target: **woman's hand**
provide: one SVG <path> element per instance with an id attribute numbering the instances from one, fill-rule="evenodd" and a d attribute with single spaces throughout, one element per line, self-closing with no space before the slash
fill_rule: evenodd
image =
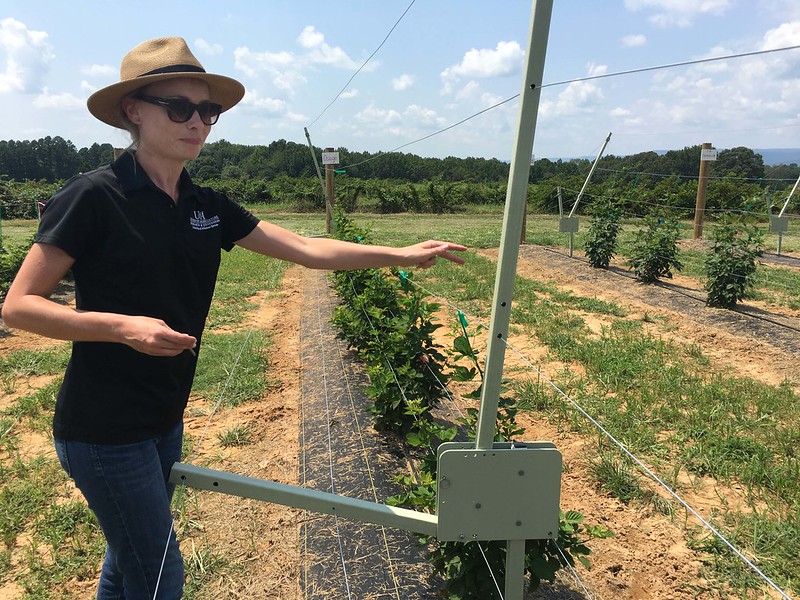
<path id="1" fill-rule="evenodd" d="M 403 248 L 402 251 L 407 257 L 401 266 L 415 266 L 419 268 L 429 268 L 436 264 L 438 258 L 440 257 L 458 264 L 464 264 L 464 259 L 452 253 L 452 251 L 462 252 L 467 250 L 466 246 L 441 241 L 429 240 L 425 242 Z"/>
<path id="2" fill-rule="evenodd" d="M 193 353 L 197 342 L 196 338 L 190 335 L 178 332 L 172 329 L 163 320 L 141 316 L 129 316 L 124 318 L 119 327 L 118 333 L 121 337 L 121 341 L 137 351 L 154 356 L 175 356 L 188 349 Z"/>

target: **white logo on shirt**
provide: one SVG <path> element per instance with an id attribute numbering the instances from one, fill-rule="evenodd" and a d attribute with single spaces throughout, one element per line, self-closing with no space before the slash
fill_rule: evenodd
<path id="1" fill-rule="evenodd" d="M 191 227 L 195 230 L 205 230 L 218 227 L 220 221 L 219 216 L 216 215 L 209 218 L 206 218 L 203 211 L 193 211 L 190 220 Z"/>

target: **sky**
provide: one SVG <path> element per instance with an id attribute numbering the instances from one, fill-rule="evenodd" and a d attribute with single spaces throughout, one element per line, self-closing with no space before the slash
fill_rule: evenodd
<path id="1" fill-rule="evenodd" d="M 315 146 L 373 152 L 401 151 L 428 157 L 512 158 L 518 126 L 518 101 L 507 102 L 443 133 L 418 141 L 520 93 L 533 4 L 525 0 L 366 0 L 317 1 L 235 0 L 113 3 L 84 0 L 2 0 L 0 14 L 0 140 L 30 140 L 59 135 L 81 148 L 96 142 L 127 146 L 127 134 L 96 121 L 85 108 L 88 95 L 119 80 L 119 64 L 127 51 L 148 38 L 177 35 L 185 38 L 207 71 L 235 77 L 248 89 L 241 104 L 223 114 L 207 139 L 254 145 L 281 139 L 306 144 L 306 126 Z M 708 142 L 717 148 L 800 148 L 800 49 L 582 81 L 576 79 L 728 55 L 800 45 L 800 0 L 554 0 L 542 84 L 572 81 L 542 89 L 534 145 L 535 158 L 593 157 L 611 132 L 606 154 L 625 155 L 652 150 L 673 150 Z"/>

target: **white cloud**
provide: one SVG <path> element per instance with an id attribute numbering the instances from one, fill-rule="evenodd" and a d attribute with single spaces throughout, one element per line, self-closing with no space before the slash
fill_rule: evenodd
<path id="1" fill-rule="evenodd" d="M 223 46 L 219 44 L 212 44 L 201 38 L 197 38 L 194 43 L 194 47 L 204 54 L 213 56 L 216 55 L 220 55 L 223 51 Z"/>
<path id="2" fill-rule="evenodd" d="M 358 96 L 359 94 L 359 90 L 355 88 L 351 89 L 341 93 L 338 98 L 345 99 L 354 98 Z"/>
<path id="3" fill-rule="evenodd" d="M 759 6 L 767 12 L 778 17 L 778 18 L 791 20 L 800 19 L 800 4 L 795 0 L 759 0 Z"/>
<path id="4" fill-rule="evenodd" d="M 561 114 L 570 114 L 593 109 L 604 97 L 602 90 L 597 86 L 590 82 L 572 82 L 558 97 L 558 104 Z"/>
<path id="5" fill-rule="evenodd" d="M 285 110 L 286 106 L 286 102 L 283 100 L 260 95 L 257 90 L 247 91 L 242 101 L 242 104 L 274 113 L 279 113 Z"/>
<path id="6" fill-rule="evenodd" d="M 379 109 L 371 105 L 366 108 L 355 115 L 355 119 L 361 122 L 378 126 L 385 126 L 397 123 L 401 120 L 401 116 L 398 111 L 391 109 Z"/>
<path id="7" fill-rule="evenodd" d="M 324 35 L 316 30 L 314 26 L 306 26 L 303 30 L 298 38 L 300 45 L 305 48 L 309 49 L 318 47 L 324 44 Z"/>
<path id="8" fill-rule="evenodd" d="M 436 111 L 432 109 L 426 108 L 416 104 L 411 104 L 403 111 L 403 118 L 408 127 L 414 128 L 416 127 L 433 128 L 445 125 L 445 120 L 437 115 Z"/>
<path id="9" fill-rule="evenodd" d="M 356 114 L 355 119 L 360 123 L 370 127 L 380 127 L 386 132 L 399 137 L 410 138 L 429 132 L 447 125 L 447 121 L 434 110 L 417 104 L 410 104 L 401 112 L 394 109 L 382 109 L 371 105 L 362 111 Z"/>
<path id="10" fill-rule="evenodd" d="M 486 92 L 481 94 L 481 102 L 484 107 L 488 107 L 493 106 L 497 104 L 504 99 L 500 96 Z"/>
<path id="11" fill-rule="evenodd" d="M 276 73 L 274 77 L 273 82 L 278 89 L 286 91 L 290 93 L 294 93 L 296 89 L 307 82 L 307 78 L 302 73 L 295 71 L 285 71 Z"/>
<path id="12" fill-rule="evenodd" d="M 281 70 L 286 68 L 295 62 L 295 58 L 291 53 L 284 51 L 276 53 L 264 52 L 253 52 L 247 47 L 237 47 L 234 51 L 234 65 L 236 69 L 242 71 L 245 75 L 256 78 L 260 72 L 277 73 Z"/>
<path id="13" fill-rule="evenodd" d="M 33 104 L 37 108 L 73 109 L 80 108 L 84 108 L 84 100 L 68 93 L 52 94 L 44 87 L 43 93 L 35 98 Z"/>
<path id="14" fill-rule="evenodd" d="M 520 71 L 525 53 L 516 41 L 499 41 L 495 49 L 472 49 L 465 53 L 461 62 L 446 69 L 441 73 L 441 78 L 446 82 L 456 81 L 462 78 L 483 78 L 512 75 Z"/>
<path id="15" fill-rule="evenodd" d="M 601 104 L 604 98 L 603 90 L 593 81 L 573 81 L 553 100 L 541 100 L 540 105 L 540 113 L 546 117 L 569 116 L 585 113 L 593 113 Z M 587 67 L 588 75 L 604 75 L 607 71 L 607 66 L 588 63 Z"/>
<path id="16" fill-rule="evenodd" d="M 647 40 L 646 36 L 642 34 L 634 34 L 625 36 L 620 40 L 624 47 L 637 47 L 642 46 L 646 44 Z"/>
<path id="17" fill-rule="evenodd" d="M 344 69 L 357 69 L 360 65 L 350 58 L 343 49 L 337 46 L 333 47 L 325 43 L 323 34 L 317 31 L 314 26 L 306 26 L 298 37 L 298 41 L 302 47 L 309 52 L 301 58 L 305 61 L 318 64 L 322 64 Z"/>
<path id="18" fill-rule="evenodd" d="M 301 114 L 289 111 L 283 115 L 283 118 L 293 123 L 308 123 L 309 119 L 308 116 Z"/>
<path id="19" fill-rule="evenodd" d="M 118 73 L 118 69 L 109 65 L 101 65 L 93 64 L 87 67 L 83 67 L 81 70 L 81 73 L 94 77 L 105 77 L 112 76 Z"/>
<path id="20" fill-rule="evenodd" d="M 0 93 L 6 93 L 14 91 L 28 93 L 37 92 L 42 89 L 45 75 L 54 56 L 52 49 L 47 40 L 48 36 L 46 32 L 29 30 L 26 25 L 10 17 L 0 21 L 0 60 L 2 64 L 0 72 Z"/>
<path id="21" fill-rule="evenodd" d="M 414 77 L 407 74 L 403 74 L 399 77 L 395 78 L 391 81 L 393 89 L 397 91 L 402 91 L 410 88 L 414 83 Z"/>
<path id="22" fill-rule="evenodd" d="M 471 80 L 455 95 L 456 99 L 461 100 L 477 94 L 480 90 L 480 86 L 477 81 Z"/>
<path id="23" fill-rule="evenodd" d="M 237 47 L 234 51 L 234 67 L 248 77 L 256 79 L 263 75 L 267 75 L 278 89 L 291 94 L 308 81 L 306 73 L 316 65 L 322 65 L 354 71 L 360 65 L 348 56 L 342 48 L 331 46 L 325 42 L 324 35 L 312 26 L 306 26 L 296 39 L 301 51 L 262 52 L 254 51 L 247 47 Z M 370 63 L 364 69 L 369 70 L 376 68 L 376 63 Z"/>
<path id="24" fill-rule="evenodd" d="M 588 76 L 596 76 L 605 75 L 608 71 L 607 65 L 596 65 L 593 63 L 589 63 L 587 66 Z"/>
<path id="25" fill-rule="evenodd" d="M 753 142 L 777 147 L 791 142 L 798 120 L 797 98 L 800 93 L 800 52 L 788 51 L 694 65 L 678 71 L 661 71 L 652 75 L 652 87 L 629 106 L 611 111 L 612 116 L 620 120 L 620 126 L 633 131 L 663 132 L 658 135 L 697 135 L 693 143 L 710 139 L 719 145 L 742 145 L 742 130 L 763 131 L 749 136 L 770 141 Z M 783 23 L 763 33 L 758 50 L 800 45 L 800 20 Z M 725 45 L 713 46 L 704 57 L 722 56 L 753 49 L 753 44 L 732 40 Z"/>
<path id="26" fill-rule="evenodd" d="M 660 27 L 689 27 L 696 16 L 709 14 L 714 15 L 720 15 L 727 11 L 732 5 L 732 0 L 625 0 L 625 5 L 629 10 L 636 11 L 643 10 L 653 12 L 647 20 Z"/>
<path id="27" fill-rule="evenodd" d="M 763 50 L 781 48 L 786 47 L 800 45 L 800 20 L 783 23 L 778 27 L 770 30 L 765 33 L 761 46 Z"/>

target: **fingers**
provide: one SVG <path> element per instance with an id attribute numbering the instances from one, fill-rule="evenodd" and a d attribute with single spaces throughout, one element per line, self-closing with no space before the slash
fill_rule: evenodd
<path id="1" fill-rule="evenodd" d="M 468 249 L 466 246 L 449 242 L 440 241 L 434 240 L 429 240 L 419 245 L 427 249 L 440 249 L 445 251 L 449 250 L 458 251 L 465 251 Z"/>
<path id="2" fill-rule="evenodd" d="M 429 268 L 436 264 L 436 259 L 440 257 L 460 265 L 465 263 L 463 258 L 452 253 L 452 251 L 466 251 L 467 247 L 462 245 L 431 240 L 421 244 L 421 247 L 427 250 L 430 254 L 417 263 L 417 266 L 421 268 Z"/>
<path id="3" fill-rule="evenodd" d="M 157 336 L 152 340 L 152 344 L 148 346 L 145 352 L 158 356 L 175 356 L 187 350 L 196 355 L 193 349 L 196 344 L 196 339 L 192 336 L 176 332 L 171 328 Z"/>
<path id="4" fill-rule="evenodd" d="M 416 265 L 419 268 L 426 269 L 431 267 L 435 265 L 437 261 L 437 256 L 434 255 L 429 258 L 424 260 Z"/>
<path id="5" fill-rule="evenodd" d="M 448 260 L 457 264 L 461 265 L 465 263 L 465 260 L 461 257 L 453 254 L 449 252 L 444 252 L 438 256 Z"/>
<path id="6" fill-rule="evenodd" d="M 187 350 L 193 353 L 197 342 L 196 338 L 190 335 L 178 332 L 170 328 L 164 321 L 147 317 L 131 317 L 126 324 L 123 341 L 137 351 L 154 356 L 175 356 Z"/>

